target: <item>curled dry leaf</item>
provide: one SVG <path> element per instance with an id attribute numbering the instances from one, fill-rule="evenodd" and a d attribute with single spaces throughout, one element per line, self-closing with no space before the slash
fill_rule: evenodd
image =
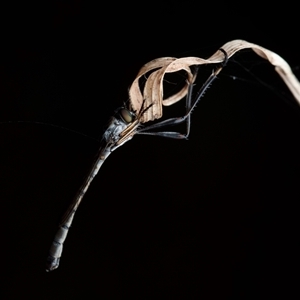
<path id="1" fill-rule="evenodd" d="M 189 66 L 197 65 L 222 63 L 224 60 L 224 52 L 219 50 L 207 59 L 195 57 L 186 57 L 182 58 L 166 57 L 155 59 L 149 62 L 142 67 L 130 88 L 129 93 L 131 109 L 135 111 L 139 112 L 145 98 L 144 108 L 152 105 L 145 113 L 140 121 L 143 123 L 161 118 L 163 113 L 162 107 L 171 105 L 181 100 L 187 93 L 189 84 L 195 79 Z M 286 61 L 282 57 L 271 51 L 255 44 L 242 40 L 234 40 L 227 43 L 221 47 L 227 54 L 229 60 L 237 51 L 250 48 L 261 57 L 269 61 L 275 67 L 275 71 L 279 74 L 300 105 L 300 84 Z M 178 92 L 163 100 L 163 82 L 165 74 L 177 72 L 183 70 L 187 73 L 187 81 L 184 87 Z M 147 73 L 153 71 L 148 77 L 142 92 L 139 85 L 139 79 Z"/>

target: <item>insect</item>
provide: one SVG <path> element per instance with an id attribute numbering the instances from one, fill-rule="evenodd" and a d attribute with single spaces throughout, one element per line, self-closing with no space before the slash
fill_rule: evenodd
<path id="1" fill-rule="evenodd" d="M 278 55 L 262 47 L 240 40 L 235 40 L 226 44 L 208 59 L 204 59 L 195 57 L 188 57 L 179 59 L 168 57 L 157 59 L 150 62 L 142 67 L 132 85 L 129 92 L 130 98 L 130 106 L 118 108 L 110 120 L 106 130 L 103 135 L 97 157 L 91 169 L 63 218 L 61 223 L 52 243 L 47 260 L 46 271 L 51 271 L 56 269 L 59 265 L 64 243 L 73 220 L 76 211 L 91 183 L 93 179 L 108 156 L 115 150 L 131 139 L 137 134 L 153 135 L 177 139 L 184 139 L 188 137 L 190 132 L 191 117 L 191 113 L 207 89 L 221 71 L 226 64 L 229 58 L 238 51 L 247 48 L 251 48 L 259 55 L 268 60 L 274 65 L 276 70 L 290 89 L 297 101 L 300 103 L 300 84 L 290 69 L 289 65 Z M 187 74 L 187 78 L 186 85 L 178 92 L 167 99 L 163 99 L 163 80 L 165 74 L 179 71 L 184 70 Z M 178 118 L 172 118 L 155 123 L 149 126 L 143 126 L 143 124 L 162 117 L 163 105 L 171 105 L 181 100 L 186 96 L 186 114 Z M 198 66 L 203 64 L 219 64 L 202 86 L 196 96 L 193 102 L 192 97 L 194 82 L 197 76 Z M 179 124 L 186 121 L 186 134 L 170 131 L 152 132 L 166 126 Z M 152 72 L 147 79 L 142 93 L 139 84 L 139 78 L 152 70 Z M 191 66 L 197 66 L 193 72 Z"/>
<path id="2" fill-rule="evenodd" d="M 193 86 L 193 81 L 197 74 L 193 74 L 190 78 L 191 82 L 188 82 L 188 88 L 186 100 L 187 113 L 182 117 L 178 118 L 172 118 L 141 129 L 141 121 L 146 112 L 153 106 L 152 102 L 146 107 L 146 101 L 143 102 L 138 113 L 135 112 L 125 107 L 118 108 L 112 117 L 106 130 L 103 135 L 97 158 L 83 184 L 82 185 L 64 217 L 52 243 L 47 260 L 46 270 L 51 271 L 57 268 L 59 264 L 64 242 L 66 238 L 69 229 L 73 221 L 74 215 L 88 188 L 93 179 L 97 174 L 100 168 L 108 156 L 115 150 L 131 139 L 136 134 L 143 134 L 154 135 L 178 139 L 184 139 L 188 137 L 190 130 L 190 117 L 193 109 L 207 88 L 212 83 L 227 61 L 226 54 L 225 52 L 225 58 L 224 63 L 211 74 L 200 90 L 193 104 L 191 102 Z M 177 132 L 150 132 L 148 131 L 169 125 L 179 124 L 187 120 L 187 131 L 185 135 Z"/>

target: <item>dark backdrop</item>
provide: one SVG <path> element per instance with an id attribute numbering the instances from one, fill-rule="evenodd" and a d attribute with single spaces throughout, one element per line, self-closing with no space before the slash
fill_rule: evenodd
<path id="1" fill-rule="evenodd" d="M 229 63 L 192 114 L 191 134 L 187 142 L 156 137 L 138 136 L 111 155 L 94 181 L 76 215 L 74 223 L 67 239 L 59 269 L 51 273 L 45 273 L 45 259 L 61 216 L 76 192 L 97 151 L 102 131 L 113 111 L 128 99 L 127 91 L 139 68 L 149 60 L 163 56 L 209 56 L 227 41 L 239 38 L 261 45 L 282 55 L 297 70 L 299 49 L 297 40 L 290 38 L 296 24 L 289 8 L 289 22 L 282 24 L 280 12 L 285 16 L 284 9 L 264 13 L 261 8 L 239 7 L 229 4 L 221 8 L 213 3 L 206 7 L 185 3 L 161 4 L 157 7 L 152 3 L 140 3 L 136 6 L 115 3 L 91 4 L 81 1 L 54 1 L 48 5 L 13 4 L 3 10 L 3 17 L 0 66 L 0 122 L 1 245 L 1 287 L 2 299 L 113 299 L 261 299 L 296 292 L 296 247 L 298 236 L 299 154 L 300 113 L 293 105 L 290 94 L 273 70 L 254 55 L 242 53 L 234 59 L 245 65 L 270 87 L 260 84 L 235 63 Z M 184 104 L 171 107 L 168 115 L 179 116 L 184 113 Z M 209 73 L 201 70 L 197 87 Z"/>

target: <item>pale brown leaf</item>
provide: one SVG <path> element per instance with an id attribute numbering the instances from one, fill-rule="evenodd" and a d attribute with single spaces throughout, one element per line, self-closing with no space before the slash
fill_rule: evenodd
<path id="1" fill-rule="evenodd" d="M 186 57 L 182 58 L 166 57 L 155 59 L 144 65 L 140 70 L 136 78 L 131 85 L 129 92 L 131 109 L 137 112 L 141 111 L 140 110 L 145 99 L 144 108 L 151 106 L 142 117 L 141 123 L 143 123 L 161 118 L 163 114 L 163 106 L 171 105 L 179 101 L 186 96 L 189 84 L 193 83 L 195 79 L 189 66 L 208 64 L 218 64 L 223 62 L 225 58 L 223 52 L 219 50 L 207 59 L 195 57 Z M 229 60 L 237 51 L 250 48 L 260 56 L 268 61 L 275 66 L 275 70 L 281 77 L 300 105 L 300 83 L 293 73 L 289 65 L 282 57 L 271 51 L 255 44 L 242 40 L 234 40 L 227 43 L 221 47 L 226 52 Z M 163 100 L 164 93 L 163 88 L 164 74 L 177 72 L 183 70 L 187 73 L 187 81 L 184 87 L 178 92 Z M 150 72 L 152 72 L 147 79 L 142 92 L 139 85 L 140 78 Z"/>

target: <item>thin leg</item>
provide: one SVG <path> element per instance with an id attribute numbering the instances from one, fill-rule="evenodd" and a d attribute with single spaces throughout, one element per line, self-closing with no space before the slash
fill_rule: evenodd
<path id="1" fill-rule="evenodd" d="M 186 98 L 186 108 L 188 116 L 186 120 L 186 139 L 189 135 L 190 131 L 191 117 L 191 113 L 188 113 L 192 105 L 192 95 L 194 84 L 190 84 Z M 198 65 L 195 71 L 195 75 L 196 77 L 199 69 L 199 66 Z"/>
<path id="2" fill-rule="evenodd" d="M 193 88 L 193 84 L 190 84 L 186 98 L 187 111 L 185 115 L 181 117 L 175 118 L 171 118 L 149 126 L 138 130 L 137 134 L 152 135 L 178 139 L 185 139 L 189 136 L 190 130 L 190 122 L 191 114 L 193 110 L 204 94 L 207 89 L 210 85 L 216 78 L 219 73 L 222 69 L 224 65 L 223 62 L 222 66 L 212 73 L 203 85 L 197 95 L 195 100 L 193 104 L 191 104 L 191 100 Z M 182 122 L 186 121 L 186 133 L 182 134 L 177 132 L 148 132 L 148 130 L 152 130 L 166 126 L 175 125 L 182 123 Z"/>

